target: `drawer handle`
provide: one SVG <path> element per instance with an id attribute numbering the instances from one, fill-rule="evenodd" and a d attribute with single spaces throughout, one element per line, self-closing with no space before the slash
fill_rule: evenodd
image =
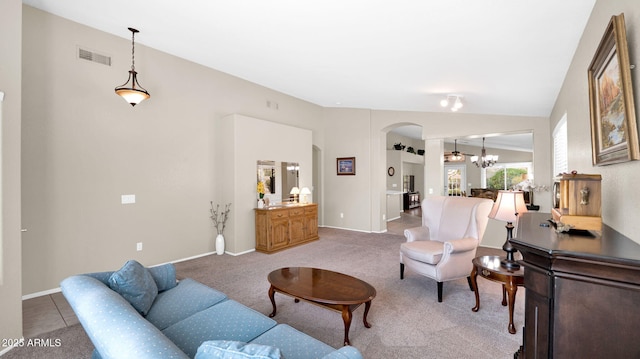
<path id="1" fill-rule="evenodd" d="M 492 273 L 489 270 L 485 269 L 482 270 L 482 275 L 484 276 L 488 276 Z"/>

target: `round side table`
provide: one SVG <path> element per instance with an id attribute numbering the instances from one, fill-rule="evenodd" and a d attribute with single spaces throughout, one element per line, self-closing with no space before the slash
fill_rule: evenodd
<path id="1" fill-rule="evenodd" d="M 477 283 L 477 276 L 479 275 L 485 278 L 502 284 L 503 299 L 501 304 L 504 306 L 509 305 L 509 319 L 508 332 L 515 335 L 516 331 L 513 320 L 514 303 L 518 286 L 524 286 L 524 271 L 522 266 L 516 270 L 510 270 L 500 265 L 501 260 L 505 257 L 495 256 L 482 256 L 472 259 L 473 267 L 470 275 L 472 288 L 475 294 L 476 304 L 471 310 L 476 313 L 480 307 L 480 301 Z"/>

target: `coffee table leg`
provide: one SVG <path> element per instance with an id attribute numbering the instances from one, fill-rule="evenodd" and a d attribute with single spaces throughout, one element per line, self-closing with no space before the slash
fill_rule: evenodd
<path id="1" fill-rule="evenodd" d="M 470 277 L 471 285 L 475 295 L 476 305 L 472 309 L 473 312 L 477 312 L 479 310 L 480 306 L 480 301 L 477 283 L 477 270 L 476 266 L 474 266 L 470 275 Z"/>
<path id="2" fill-rule="evenodd" d="M 363 322 L 365 327 L 367 328 L 371 328 L 371 326 L 367 321 L 367 317 L 369 310 L 371 306 L 371 301 L 367 301 L 366 303 L 365 301 L 365 308 L 363 318 Z"/>
<path id="3" fill-rule="evenodd" d="M 273 310 L 271 314 L 269 314 L 269 317 L 274 317 L 276 314 L 275 292 L 273 285 L 271 285 L 268 293 L 272 304 Z"/>
<path id="4" fill-rule="evenodd" d="M 349 305 L 343 305 L 342 308 L 342 316 L 344 323 L 345 333 L 344 340 L 344 344 L 345 346 L 350 345 L 350 342 L 348 337 L 350 326 L 352 319 L 352 313 L 351 309 Z"/>

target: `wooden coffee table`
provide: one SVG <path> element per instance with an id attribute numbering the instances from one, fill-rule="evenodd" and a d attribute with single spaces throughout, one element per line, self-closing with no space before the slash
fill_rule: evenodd
<path id="1" fill-rule="evenodd" d="M 369 329 L 371 325 L 367 322 L 367 315 L 370 308 L 372 299 L 376 296 L 376 290 L 369 284 L 359 279 L 344 274 L 322 269 L 302 267 L 289 267 L 276 270 L 267 275 L 270 283 L 269 295 L 274 311 L 268 316 L 273 318 L 276 314 L 275 292 L 277 292 L 294 297 L 297 303 L 300 299 L 341 312 L 345 327 L 344 345 L 351 345 L 348 336 L 352 318 L 352 312 L 362 304 L 365 304 L 363 319 L 364 326 Z"/>

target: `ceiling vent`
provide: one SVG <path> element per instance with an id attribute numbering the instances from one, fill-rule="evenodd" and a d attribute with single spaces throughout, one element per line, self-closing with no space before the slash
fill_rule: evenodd
<path id="1" fill-rule="evenodd" d="M 78 58 L 98 63 L 109 66 L 111 65 L 111 58 L 112 57 L 101 54 L 95 52 L 90 50 L 85 49 L 78 47 Z"/>

